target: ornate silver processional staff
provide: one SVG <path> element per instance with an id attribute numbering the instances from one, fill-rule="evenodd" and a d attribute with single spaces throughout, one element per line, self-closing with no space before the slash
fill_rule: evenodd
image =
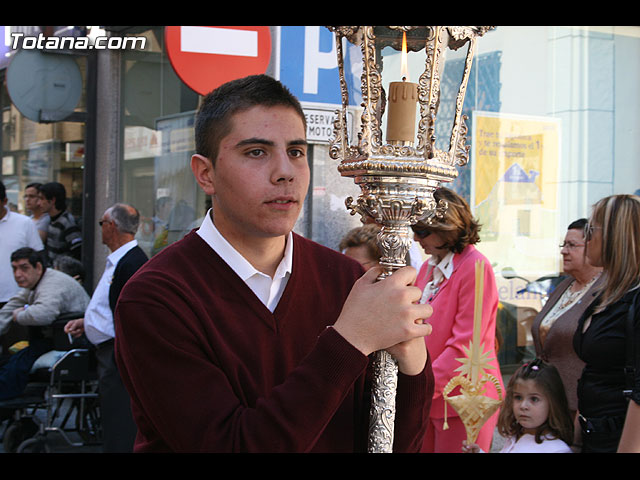
<path id="1" fill-rule="evenodd" d="M 330 157 L 340 161 L 338 169 L 342 176 L 353 177 L 361 192 L 356 202 L 350 196 L 345 202 L 352 215 L 358 213 L 364 218 L 369 216 L 382 226 L 378 239 L 382 254 L 380 264 L 384 269 L 378 280 L 382 280 L 406 264 L 405 259 L 411 244 L 410 226 L 421 220 L 429 222 L 433 217 L 441 217 L 448 205 L 434 202 L 433 193 L 442 183 L 454 181 L 458 174 L 457 167 L 468 164 L 469 147 L 465 144 L 467 129 L 462 109 L 477 39 L 494 27 L 482 26 L 327 26 L 335 33 L 342 101 L 334 127 L 334 135 L 330 147 Z M 398 366 L 392 356 L 385 351 L 375 352 L 368 451 L 372 453 L 392 452 L 394 434 L 395 406 Z M 463 71 L 453 105 L 448 105 L 451 130 L 442 130 L 450 138 L 448 151 L 436 149 L 436 138 L 443 127 L 436 125 L 436 117 L 441 107 L 440 93 L 447 50 L 456 51 L 466 44 L 468 48 L 461 58 Z M 347 124 L 348 114 L 360 119 L 359 131 L 350 139 Z M 382 139 L 382 126 L 386 125 L 386 143 Z M 419 73 L 410 77 L 416 63 Z M 412 83 L 409 78 L 416 78 L 418 83 Z"/>

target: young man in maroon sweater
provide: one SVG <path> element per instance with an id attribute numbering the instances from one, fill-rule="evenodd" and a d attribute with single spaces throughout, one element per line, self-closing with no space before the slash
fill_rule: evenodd
<path id="1" fill-rule="evenodd" d="M 425 431 L 434 382 L 424 340 L 432 328 L 425 320 L 432 314 L 429 305 L 419 305 L 420 291 L 414 287 L 415 269 L 407 267 L 378 283 L 379 267 L 364 274 L 360 265 L 347 257 L 292 233 L 309 185 L 305 116 L 299 103 L 277 80 L 261 75 L 229 82 L 205 97 L 196 120 L 196 151 L 190 164 L 198 184 L 212 199 L 212 207 L 201 226 L 151 259 L 124 287 L 116 312 L 116 356 L 122 376 L 132 398 L 132 408 L 138 427 L 136 452 L 366 452 L 369 415 L 370 353 L 386 348 L 398 361 L 399 370 L 396 406 L 394 452 L 418 451 Z"/>

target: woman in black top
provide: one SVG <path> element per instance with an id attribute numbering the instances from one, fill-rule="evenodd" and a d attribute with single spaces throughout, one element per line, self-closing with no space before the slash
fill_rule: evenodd
<path id="1" fill-rule="evenodd" d="M 578 355 L 586 364 L 578 384 L 578 424 L 576 430 L 576 445 L 582 444 L 582 452 L 640 452 L 640 360 L 640 316 L 640 296 L 636 296 L 640 282 L 640 197 L 629 195 L 615 195 L 603 199 L 595 204 L 591 218 L 585 229 L 586 253 L 590 264 L 603 267 L 603 283 L 598 298 L 581 317 L 574 338 L 574 347 Z M 627 322 L 632 305 L 639 314 Z M 637 347 L 628 352 L 628 339 Z"/>

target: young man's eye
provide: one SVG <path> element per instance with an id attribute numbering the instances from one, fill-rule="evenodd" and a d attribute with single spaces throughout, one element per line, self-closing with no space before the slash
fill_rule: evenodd
<path id="1" fill-rule="evenodd" d="M 289 151 L 289 154 L 291 157 L 298 158 L 306 156 L 306 151 L 303 149 L 296 148 Z"/>
<path id="2" fill-rule="evenodd" d="M 247 151 L 247 155 L 253 157 L 258 157 L 264 154 L 264 150 L 257 148 L 255 149 L 254 149 Z"/>

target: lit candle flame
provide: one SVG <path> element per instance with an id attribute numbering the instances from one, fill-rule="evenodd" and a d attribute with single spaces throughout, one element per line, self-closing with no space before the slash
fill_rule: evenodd
<path id="1" fill-rule="evenodd" d="M 407 51 L 406 32 L 403 32 L 402 50 L 401 57 L 401 73 L 403 81 L 408 81 L 409 79 L 408 67 L 407 56 Z"/>

